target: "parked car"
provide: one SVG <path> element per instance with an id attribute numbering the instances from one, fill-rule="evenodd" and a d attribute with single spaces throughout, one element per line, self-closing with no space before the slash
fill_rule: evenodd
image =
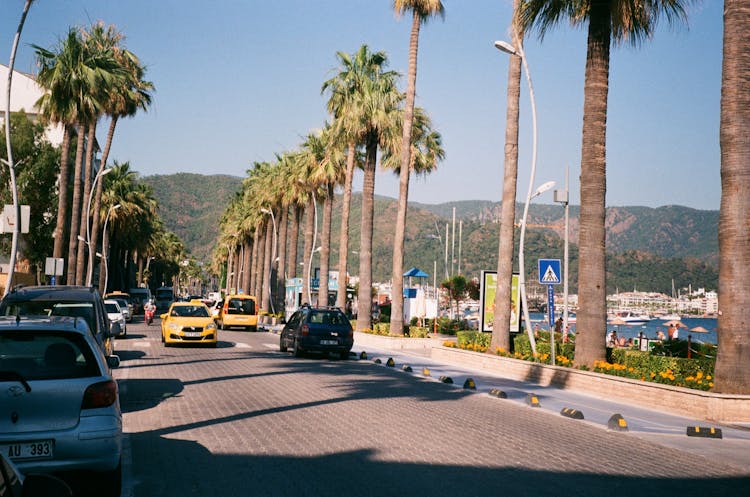
<path id="1" fill-rule="evenodd" d="M 63 481 L 51 475 L 35 474 L 24 476 L 16 466 L 0 451 L 0 497 L 72 497 L 72 491 L 68 485 Z"/>
<path id="2" fill-rule="evenodd" d="M 121 308 L 123 316 L 125 317 L 126 322 L 131 322 L 133 318 L 133 306 L 130 300 L 129 294 L 122 292 L 116 291 L 105 295 L 104 299 L 112 299 L 117 301 Z"/>
<path id="3" fill-rule="evenodd" d="M 252 296 L 243 294 L 229 295 L 224 298 L 217 317 L 217 323 L 220 329 L 224 330 L 231 327 L 242 327 L 249 330 L 253 330 L 257 329 L 258 314 L 256 298 Z"/>
<path id="4" fill-rule="evenodd" d="M 30 286 L 26 287 L 15 288 L 0 301 L 0 316 L 66 316 L 81 317 L 85 319 L 93 335 L 106 356 L 114 355 L 114 337 L 119 334 L 119 324 L 111 325 L 101 296 L 97 290 L 91 287 L 75 286 Z"/>
<path id="5" fill-rule="evenodd" d="M 339 308 L 314 308 L 307 306 L 303 306 L 292 315 L 282 330 L 280 337 L 280 352 L 286 352 L 290 347 L 297 358 L 307 352 L 337 353 L 342 359 L 347 359 L 353 346 L 353 329 L 345 314 Z"/>
<path id="6" fill-rule="evenodd" d="M 0 405 L 0 452 L 7 455 L 23 473 L 41 473 L 58 475 L 74 487 L 94 491 L 96 495 L 115 497 L 121 493 L 122 418 L 117 385 L 109 369 L 119 367 L 119 358 L 115 356 L 105 357 L 84 319 L 73 317 L 18 317 L 0 318 L 0 391 L 6 392 Z"/>
<path id="7" fill-rule="evenodd" d="M 123 311 L 119 304 L 116 300 L 112 299 L 108 299 L 104 301 L 107 314 L 111 324 L 117 323 L 119 324 L 118 328 L 120 333 L 116 336 L 126 336 L 127 332 L 127 326 Z"/>
<path id="8" fill-rule="evenodd" d="M 169 308 L 168 312 L 161 315 L 161 342 L 166 346 L 179 343 L 207 344 L 216 348 L 218 336 L 216 325 L 207 307 L 201 302 L 174 302 Z"/>

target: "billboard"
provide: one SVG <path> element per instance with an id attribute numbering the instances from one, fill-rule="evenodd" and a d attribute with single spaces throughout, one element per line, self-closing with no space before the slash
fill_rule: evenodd
<path id="1" fill-rule="evenodd" d="M 485 332 L 492 332 L 495 310 L 495 298 L 497 286 L 497 275 L 496 271 L 482 271 L 480 285 L 480 300 L 481 304 L 480 311 L 480 331 Z M 510 332 L 520 332 L 520 288 L 518 282 L 518 274 L 514 273 L 512 276 L 511 287 L 511 309 Z"/>

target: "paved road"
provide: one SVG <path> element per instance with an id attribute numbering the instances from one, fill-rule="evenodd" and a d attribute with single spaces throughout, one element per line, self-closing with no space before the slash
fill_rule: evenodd
<path id="1" fill-rule="evenodd" d="M 475 393 L 365 361 L 344 361 L 318 357 L 298 359 L 278 352 L 278 336 L 269 333 L 221 332 L 219 348 L 164 348 L 160 343 L 158 326 L 129 325 L 129 337 L 116 343 L 123 364 L 116 374 L 120 384 L 126 436 L 124 496 L 148 496 L 355 495 L 466 496 L 487 495 L 744 495 L 750 488 L 750 466 L 731 460 L 668 447 L 632 433 L 614 433 L 591 423 L 565 418 L 555 413 Z M 713 444 L 741 441 L 701 439 Z"/>

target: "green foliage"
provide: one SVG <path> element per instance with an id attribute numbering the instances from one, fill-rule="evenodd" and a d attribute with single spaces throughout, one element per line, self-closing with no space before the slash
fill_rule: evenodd
<path id="1" fill-rule="evenodd" d="M 428 338 L 430 333 L 429 329 L 425 327 L 413 326 L 409 326 L 408 331 L 408 336 L 411 338 Z"/>
<path id="2" fill-rule="evenodd" d="M 387 336 L 390 334 L 390 322 L 381 322 L 379 323 L 373 323 L 373 334 Z"/>
<path id="3" fill-rule="evenodd" d="M 527 333 L 521 333 L 515 335 L 513 339 L 514 352 L 524 357 L 532 357 L 531 345 Z M 540 331 L 539 336 L 536 340 L 536 347 L 538 356 L 549 355 L 551 351 L 549 340 L 549 333 L 545 331 Z M 572 360 L 575 350 L 575 345 L 572 343 L 562 343 L 559 337 L 556 335 L 556 346 L 555 348 L 556 356 L 562 356 Z"/>
<path id="4" fill-rule="evenodd" d="M 475 331 L 461 331 L 456 333 L 458 348 L 467 348 L 476 345 L 484 348 L 489 347 L 492 334 Z"/>
<path id="5" fill-rule="evenodd" d="M 715 358 L 693 358 L 689 359 L 680 357 L 657 355 L 639 351 L 626 349 L 616 349 L 612 351 L 612 360 L 614 363 L 621 364 L 628 368 L 633 368 L 634 377 L 641 377 L 650 378 L 652 372 L 656 374 L 655 381 L 659 377 L 658 373 L 668 371 L 672 371 L 675 376 L 687 377 L 696 376 L 700 371 L 704 375 L 714 375 Z"/>

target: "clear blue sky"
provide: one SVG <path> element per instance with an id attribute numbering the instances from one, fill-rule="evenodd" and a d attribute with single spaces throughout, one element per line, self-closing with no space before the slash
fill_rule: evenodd
<path id="1" fill-rule="evenodd" d="M 28 72 L 36 72 L 31 42 L 50 48 L 72 25 L 86 25 L 99 20 L 116 25 L 127 37 L 126 44 L 148 67 L 147 77 L 157 85 L 152 109 L 147 113 L 119 123 L 111 158 L 128 162 L 143 175 L 187 172 L 243 176 L 254 161 L 273 160 L 274 154 L 295 149 L 309 131 L 321 127 L 327 118 L 320 88 L 336 67 L 335 51 L 353 52 L 363 43 L 389 54 L 390 68 L 406 74 L 410 19 L 395 17 L 390 0 L 219 0 L 212 2 L 189 0 L 37 0 L 33 5 L 24 30 L 16 68 Z M 626 46 L 612 49 L 607 145 L 607 206 L 643 205 L 647 206 L 680 205 L 717 211 L 720 198 L 719 119 L 723 1 L 707 0 L 690 7 L 689 26 L 671 29 L 664 23 L 651 41 L 636 49 Z M 442 134 L 446 157 L 432 176 L 411 181 L 410 200 L 428 203 L 475 199 L 500 201 L 508 58 L 493 47 L 493 40 L 506 39 L 513 0 L 445 0 L 446 16 L 424 25 L 420 40 L 417 104 L 425 108 Z M 565 165 L 570 167 L 572 204 L 578 204 L 586 32 L 566 25 L 557 28 L 541 41 L 535 36 L 527 38 L 526 49 L 538 107 L 539 150 L 537 184 L 552 180 L 563 186 Z M 530 105 L 524 82 L 522 95 L 518 199 L 526 195 L 531 153 Z M 23 0 L 0 0 L 0 58 L 6 65 Z M 398 187 L 392 172 L 377 175 L 376 194 L 397 197 Z M 537 202 L 552 203 L 550 192 Z"/>

